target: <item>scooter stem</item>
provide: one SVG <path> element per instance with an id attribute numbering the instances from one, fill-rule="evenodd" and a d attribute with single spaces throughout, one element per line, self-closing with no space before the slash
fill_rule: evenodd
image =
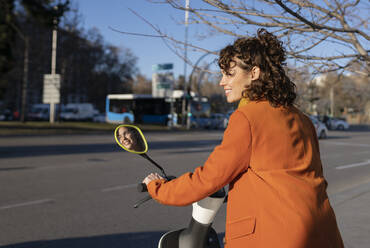
<path id="1" fill-rule="evenodd" d="M 148 160 L 154 165 L 161 171 L 163 178 L 164 176 L 167 180 L 168 178 L 168 177 L 165 172 L 164 169 L 153 160 L 145 153 L 141 154 L 138 155 L 140 155 Z"/>

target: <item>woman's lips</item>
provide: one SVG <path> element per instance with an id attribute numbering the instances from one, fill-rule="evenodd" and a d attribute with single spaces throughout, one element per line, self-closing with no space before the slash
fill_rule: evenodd
<path id="1" fill-rule="evenodd" d="M 225 94 L 227 95 L 233 90 L 230 89 L 225 89 Z"/>

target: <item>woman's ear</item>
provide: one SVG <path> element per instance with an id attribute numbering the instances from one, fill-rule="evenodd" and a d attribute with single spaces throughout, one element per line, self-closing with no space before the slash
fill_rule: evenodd
<path id="1" fill-rule="evenodd" d="M 251 71 L 251 79 L 252 81 L 255 80 L 259 79 L 260 73 L 260 68 L 256 66 L 254 66 Z"/>

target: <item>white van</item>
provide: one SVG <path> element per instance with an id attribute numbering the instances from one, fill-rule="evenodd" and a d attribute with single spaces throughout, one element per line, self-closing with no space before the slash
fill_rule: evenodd
<path id="1" fill-rule="evenodd" d="M 97 110 L 96 111 L 91 103 L 71 103 L 66 105 L 64 110 L 60 113 L 60 119 L 64 121 L 79 121 L 92 120 Z"/>

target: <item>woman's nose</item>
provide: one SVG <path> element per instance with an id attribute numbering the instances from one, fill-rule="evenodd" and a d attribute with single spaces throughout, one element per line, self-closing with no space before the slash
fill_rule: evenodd
<path id="1" fill-rule="evenodd" d="M 223 75 L 219 83 L 220 86 L 224 86 L 226 84 L 225 79 L 225 78 Z"/>

